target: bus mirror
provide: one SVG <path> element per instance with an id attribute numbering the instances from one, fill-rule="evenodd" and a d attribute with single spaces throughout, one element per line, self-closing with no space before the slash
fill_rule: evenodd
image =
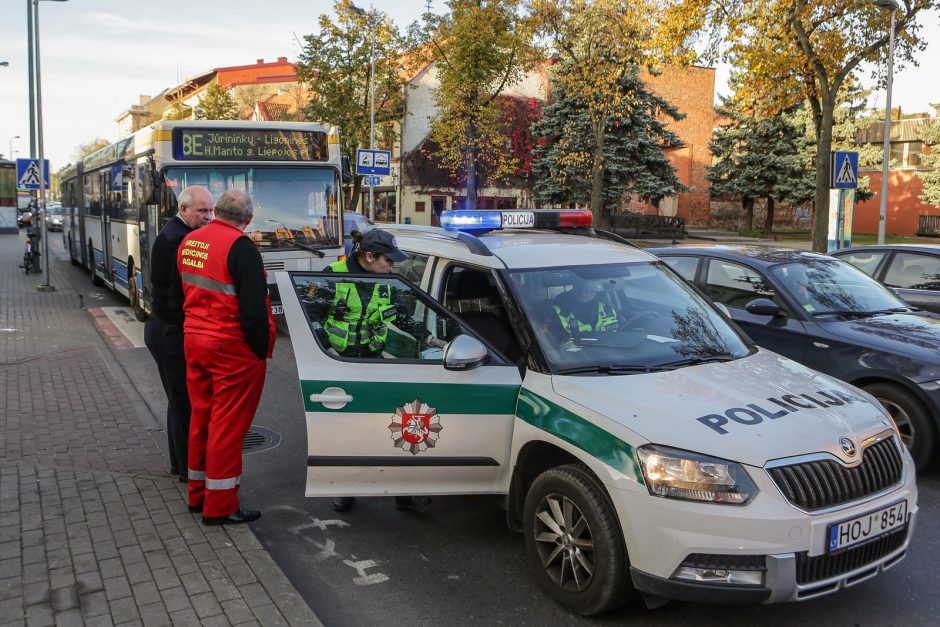
<path id="1" fill-rule="evenodd" d="M 341 172 L 342 184 L 346 185 L 350 183 L 352 179 L 349 157 L 346 154 L 341 157 Z"/>

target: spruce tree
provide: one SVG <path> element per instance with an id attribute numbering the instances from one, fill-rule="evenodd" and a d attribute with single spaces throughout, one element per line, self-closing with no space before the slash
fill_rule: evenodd
<path id="1" fill-rule="evenodd" d="M 223 87 L 216 82 L 214 82 L 209 85 L 204 95 L 199 98 L 196 110 L 196 119 L 207 120 L 233 120 L 238 119 L 238 107 L 233 96 L 229 90 Z"/>
<path id="2" fill-rule="evenodd" d="M 678 120 L 685 117 L 671 103 L 651 92 L 641 80 L 636 66 L 631 66 L 630 71 L 624 72 L 618 84 L 622 96 L 612 111 L 604 130 L 604 181 L 602 197 L 602 216 L 595 216 L 601 224 L 607 223 L 612 212 L 621 207 L 626 195 L 636 195 L 654 204 L 666 197 L 688 190 L 679 180 L 675 170 L 664 153 L 664 149 L 681 147 L 683 143 L 676 134 L 669 130 L 664 119 Z M 532 126 L 537 145 L 533 157 L 533 170 L 536 182 L 534 188 L 537 201 L 544 204 L 563 205 L 575 203 L 587 204 L 591 201 L 594 140 L 590 113 L 585 102 L 568 91 L 567 83 L 556 74 L 552 76 L 553 101 L 544 108 L 544 118 Z M 568 72 L 567 64 L 559 64 L 555 72 Z"/>

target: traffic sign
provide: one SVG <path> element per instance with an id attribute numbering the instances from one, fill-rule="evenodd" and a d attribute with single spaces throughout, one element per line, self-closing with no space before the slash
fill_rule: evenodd
<path id="1" fill-rule="evenodd" d="M 832 175 L 831 188 L 838 189 L 857 189 L 858 185 L 858 161 L 859 153 L 850 151 L 837 151 L 832 153 L 831 171 Z"/>
<path id="2" fill-rule="evenodd" d="M 17 188 L 21 190 L 36 190 L 40 189 L 40 182 L 39 159 L 34 159 L 20 158 L 16 160 L 17 164 Z M 49 166 L 49 161 L 44 159 L 44 180 L 46 189 L 50 189 Z"/>
<path id="3" fill-rule="evenodd" d="M 373 176 L 367 175 L 363 177 L 363 184 L 367 186 L 377 186 L 381 184 L 381 176 Z"/>
<path id="4" fill-rule="evenodd" d="M 357 149 L 356 172 L 359 175 L 372 175 L 389 176 L 391 173 L 390 161 L 391 163 L 391 152 L 386 150 Z"/>

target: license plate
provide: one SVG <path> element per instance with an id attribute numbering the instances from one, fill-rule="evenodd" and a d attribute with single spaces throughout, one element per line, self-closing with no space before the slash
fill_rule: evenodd
<path id="1" fill-rule="evenodd" d="M 519 228 L 533 228 L 535 225 L 535 212 L 502 212 L 502 226 L 504 229 Z"/>
<path id="2" fill-rule="evenodd" d="M 283 306 L 281 305 L 273 305 L 271 306 L 272 314 L 275 315 L 283 315 Z"/>
<path id="3" fill-rule="evenodd" d="M 842 522 L 829 525 L 829 536 L 828 551 L 832 552 L 841 550 L 861 543 L 904 526 L 907 521 L 907 501 L 905 500 L 867 514 Z"/>

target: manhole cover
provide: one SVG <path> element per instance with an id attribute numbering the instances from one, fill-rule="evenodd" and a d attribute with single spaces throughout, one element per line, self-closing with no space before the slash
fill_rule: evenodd
<path id="1" fill-rule="evenodd" d="M 244 454 L 263 451 L 274 448 L 279 444 L 281 437 L 278 433 L 268 428 L 253 425 L 245 435 L 242 448 Z"/>

